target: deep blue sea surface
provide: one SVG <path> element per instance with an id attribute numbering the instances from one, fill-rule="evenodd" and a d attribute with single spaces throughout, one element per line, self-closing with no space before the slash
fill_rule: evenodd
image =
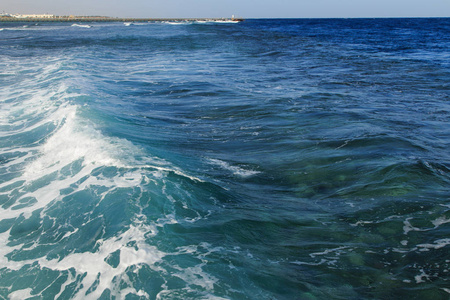
<path id="1" fill-rule="evenodd" d="M 247 20 L 243 22 L 117 23 L 0 23 L 0 299 L 445 299 L 450 298 L 450 18 L 437 19 L 353 19 Z"/>

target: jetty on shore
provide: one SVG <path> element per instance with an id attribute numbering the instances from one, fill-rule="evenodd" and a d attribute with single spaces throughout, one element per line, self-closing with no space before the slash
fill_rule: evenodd
<path id="1" fill-rule="evenodd" d="M 184 22 L 188 21 L 211 22 L 230 21 L 239 22 L 244 20 L 241 18 L 177 18 L 118 18 L 114 17 L 94 16 L 50 16 L 52 17 L 44 16 L 44 17 L 36 15 L 19 17 L 15 16 L 8 15 L 6 16 L 0 16 L 0 22 Z"/>

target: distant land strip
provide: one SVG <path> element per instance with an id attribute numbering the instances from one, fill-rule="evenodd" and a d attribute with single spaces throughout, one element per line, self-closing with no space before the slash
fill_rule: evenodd
<path id="1" fill-rule="evenodd" d="M 28 18 L 5 17 L 0 17 L 0 22 L 172 22 L 195 21 L 205 22 L 218 21 L 244 21 L 240 18 L 119 18 L 109 17 L 77 16 L 59 16 L 61 17 L 42 18 L 26 17 Z"/>

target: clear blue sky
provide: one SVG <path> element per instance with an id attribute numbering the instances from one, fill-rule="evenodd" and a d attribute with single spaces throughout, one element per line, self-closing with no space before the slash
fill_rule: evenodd
<path id="1" fill-rule="evenodd" d="M 58 15 L 96 15 L 126 17 L 179 17 L 183 18 L 198 17 L 230 17 L 232 14 L 246 18 L 316 18 L 339 17 L 450 17 L 450 0 L 0 0 L 0 12 L 29 14 L 34 13 L 46 13 Z"/>

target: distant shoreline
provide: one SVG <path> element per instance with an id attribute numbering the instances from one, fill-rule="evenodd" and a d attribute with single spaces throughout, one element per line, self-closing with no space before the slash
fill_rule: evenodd
<path id="1" fill-rule="evenodd" d="M 118 18 L 110 17 L 70 16 L 60 16 L 62 17 L 42 18 L 26 18 L 4 17 L 0 17 L 0 22 L 171 22 L 194 21 L 202 21 L 206 22 L 211 21 L 244 21 L 240 18 Z"/>

